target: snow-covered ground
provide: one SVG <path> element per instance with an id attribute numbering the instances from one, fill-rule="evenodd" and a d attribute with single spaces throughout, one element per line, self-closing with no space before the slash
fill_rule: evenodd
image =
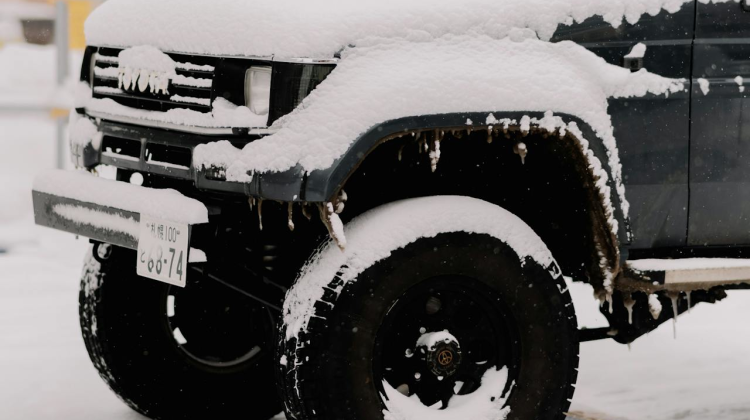
<path id="1" fill-rule="evenodd" d="M 33 225 L 30 189 L 35 174 L 54 167 L 54 122 L 47 115 L 0 111 L 0 287 L 0 419 L 49 420 L 55 419 L 130 420 L 144 419 L 132 412 L 109 391 L 90 364 L 78 329 L 77 298 L 80 267 L 88 241 Z M 582 344 L 580 373 L 573 409 L 577 418 L 604 420 L 640 420 L 701 419 L 734 420 L 750 419 L 750 296 L 750 292 L 731 292 L 727 300 L 716 305 L 701 304 L 678 321 L 676 340 L 672 338 L 672 326 L 667 324 L 633 344 L 631 349 L 609 341 Z M 602 320 L 588 286 L 573 287 L 580 323 L 595 325 Z M 4 87 L 19 93 L 23 87 L 0 82 L 0 101 L 7 92 Z M 0 74 L 10 68 L 0 48 Z M 48 86 L 47 79 L 35 82 L 39 86 Z"/>

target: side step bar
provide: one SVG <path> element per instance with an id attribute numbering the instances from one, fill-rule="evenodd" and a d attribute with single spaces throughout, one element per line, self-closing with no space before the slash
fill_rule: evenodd
<path id="1" fill-rule="evenodd" d="M 639 291 L 680 291 L 703 290 L 718 286 L 750 284 L 750 259 L 702 258 L 689 258 L 685 259 L 649 259 L 628 261 L 624 276 L 617 283 L 617 290 L 634 291 L 633 287 Z"/>

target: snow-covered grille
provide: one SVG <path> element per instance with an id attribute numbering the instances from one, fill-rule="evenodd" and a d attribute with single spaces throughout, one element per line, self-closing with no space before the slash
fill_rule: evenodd
<path id="1" fill-rule="evenodd" d="M 109 98 L 122 105 L 134 108 L 155 111 L 166 111 L 177 108 L 183 108 L 206 113 L 211 112 L 212 94 L 217 58 L 167 53 L 176 63 L 176 71 L 177 75 L 170 80 L 167 92 L 150 89 L 123 89 L 120 79 L 120 73 L 118 53 L 122 50 L 111 48 L 100 48 L 97 54 L 92 56 L 92 82 L 94 98 L 102 99 Z"/>

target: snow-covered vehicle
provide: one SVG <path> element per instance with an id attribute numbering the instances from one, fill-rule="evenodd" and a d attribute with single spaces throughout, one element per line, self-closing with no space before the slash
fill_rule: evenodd
<path id="1" fill-rule="evenodd" d="M 268 418 L 283 409 L 292 419 L 563 419 L 573 395 L 580 342 L 608 338 L 627 344 L 700 302 L 714 302 L 750 280 L 750 261 L 742 259 L 750 241 L 746 220 L 748 174 L 744 160 L 747 131 L 750 19 L 747 0 L 494 0 L 368 1 L 108 0 L 87 22 L 88 43 L 70 135 L 73 160 L 81 170 L 38 176 L 33 191 L 37 223 L 91 238 L 92 248 L 84 268 L 80 297 L 81 327 L 91 359 L 105 381 L 130 407 L 152 418 Z M 564 276 L 592 285 L 610 327 L 579 330 Z M 100 164 L 117 168 L 115 181 L 96 176 Z"/>

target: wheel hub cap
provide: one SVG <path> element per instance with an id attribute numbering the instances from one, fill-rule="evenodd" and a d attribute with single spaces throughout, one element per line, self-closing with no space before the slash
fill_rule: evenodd
<path id="1" fill-rule="evenodd" d="M 449 343 L 442 342 L 435 345 L 432 349 L 427 352 L 426 360 L 431 372 L 438 377 L 449 377 L 456 373 L 461 362 L 462 355 L 458 343 L 453 340 Z"/>

